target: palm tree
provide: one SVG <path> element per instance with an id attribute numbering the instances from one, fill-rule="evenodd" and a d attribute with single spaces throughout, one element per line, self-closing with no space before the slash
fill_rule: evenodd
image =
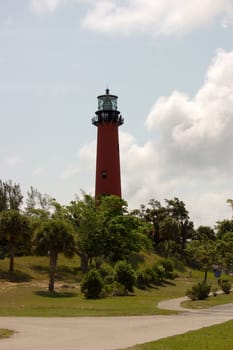
<path id="1" fill-rule="evenodd" d="M 10 259 L 9 267 L 9 271 L 12 272 L 14 271 L 14 259 L 17 248 L 21 243 L 25 243 L 30 241 L 30 235 L 28 218 L 23 215 L 17 210 L 7 210 L 0 213 L 0 237 L 6 241 L 7 246 Z"/>
<path id="2" fill-rule="evenodd" d="M 68 257 L 72 257 L 75 252 L 75 242 L 73 232 L 73 228 L 71 224 L 63 219 L 53 218 L 44 222 L 37 228 L 36 232 L 36 236 L 34 242 L 35 248 L 35 252 L 40 255 L 49 255 L 49 284 L 48 288 L 49 292 L 54 292 L 55 273 L 57 268 L 58 254 L 61 253 Z"/>

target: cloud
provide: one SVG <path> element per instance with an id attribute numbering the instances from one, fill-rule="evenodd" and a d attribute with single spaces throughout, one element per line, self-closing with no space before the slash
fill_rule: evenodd
<path id="1" fill-rule="evenodd" d="M 64 171 L 63 170 L 59 176 L 59 178 L 60 178 L 64 180 L 70 179 L 77 175 L 80 171 L 79 167 L 75 165 L 70 165 L 72 166 L 68 166 Z"/>
<path id="2" fill-rule="evenodd" d="M 47 12 L 52 13 L 61 5 L 67 1 L 65 0 L 30 0 L 30 7 L 33 12 L 38 13 L 38 14 Z"/>
<path id="3" fill-rule="evenodd" d="M 11 156 L 7 158 L 6 161 L 6 162 L 9 166 L 14 167 L 18 165 L 23 163 L 23 159 L 19 156 Z"/>
<path id="4" fill-rule="evenodd" d="M 152 35 L 176 35 L 184 34 L 193 30 L 207 25 L 217 17 L 225 18 L 227 16 L 229 23 L 229 13 L 232 9 L 232 0 L 198 0 L 194 1 L 178 0 L 160 0 L 156 1 L 152 0 L 100 0 L 98 1 L 93 1 L 90 9 L 83 20 L 82 25 L 91 30 L 107 33 L 112 33 L 124 35 L 130 35 L 134 33 L 144 33 Z"/>
<path id="5" fill-rule="evenodd" d="M 120 129 L 120 137 L 122 184 L 123 197 L 128 201 L 130 208 L 138 208 L 140 204 L 147 204 L 152 197 L 162 202 L 166 198 L 178 197 L 185 202 L 192 218 L 196 225 L 213 225 L 218 220 L 231 216 L 231 211 L 226 202 L 227 198 L 233 198 L 233 186 L 232 182 L 233 162 L 233 51 L 227 53 L 223 50 L 218 50 L 207 71 L 204 83 L 193 97 L 175 90 L 170 96 L 158 98 L 147 117 L 145 124 L 149 131 L 150 136 L 145 144 L 139 145 L 134 137 Z M 94 142 L 84 147 L 80 153 L 80 159 L 94 171 L 95 157 Z"/>
<path id="6" fill-rule="evenodd" d="M 225 29 L 233 24 L 233 9 L 232 0 L 198 0 L 194 1 L 178 0 L 117 0 L 28 0 L 31 10 L 38 14 L 48 13 L 52 14 L 61 6 L 65 4 L 74 3 L 80 8 L 82 7 L 86 8 L 86 13 L 82 20 L 82 26 L 89 30 L 110 34 L 125 35 L 131 35 L 137 33 L 149 34 L 154 36 L 161 35 L 182 35 L 198 28 L 206 26 L 216 18 L 220 18 Z"/>
<path id="7" fill-rule="evenodd" d="M 33 175 L 40 177 L 44 177 L 43 176 L 47 175 L 47 170 L 45 168 L 39 167 L 35 169 L 34 168 Z"/>

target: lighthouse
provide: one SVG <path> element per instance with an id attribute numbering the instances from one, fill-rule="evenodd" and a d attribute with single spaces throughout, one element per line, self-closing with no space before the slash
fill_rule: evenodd
<path id="1" fill-rule="evenodd" d="M 96 174 L 95 193 L 95 197 L 98 198 L 102 195 L 115 195 L 121 198 L 121 185 L 120 162 L 119 144 L 118 127 L 122 125 L 124 121 L 120 113 L 117 108 L 117 96 L 111 94 L 107 88 L 105 94 L 97 97 L 98 103 L 98 109 L 95 113 L 95 115 L 91 123 L 97 127 L 97 141 L 96 164 Z"/>

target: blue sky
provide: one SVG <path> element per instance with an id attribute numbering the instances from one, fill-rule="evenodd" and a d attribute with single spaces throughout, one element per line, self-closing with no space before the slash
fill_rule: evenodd
<path id="1" fill-rule="evenodd" d="M 233 0 L 198 0 L 191 2 L 179 0 L 29 0 L 0 0 L 0 119 L 1 127 L 0 150 L 0 178 L 20 183 L 24 193 L 32 186 L 66 204 L 81 190 L 94 194 L 96 128 L 90 123 L 97 107 L 96 96 L 103 93 L 107 85 L 113 94 L 119 95 L 118 106 L 126 122 L 120 129 L 120 141 L 123 197 L 128 201 L 130 209 L 137 207 L 142 203 L 147 204 L 152 197 L 161 200 L 176 196 L 185 202 L 196 225 L 214 224 L 218 220 L 231 216 L 231 211 L 226 202 L 226 198 L 233 198 L 232 174 L 233 170 Z"/>

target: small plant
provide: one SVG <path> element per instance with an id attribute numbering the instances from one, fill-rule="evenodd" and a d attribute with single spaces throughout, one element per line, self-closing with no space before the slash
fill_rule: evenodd
<path id="1" fill-rule="evenodd" d="M 124 286 L 125 290 L 126 291 L 133 292 L 133 288 L 136 283 L 136 274 L 131 265 L 129 264 L 125 261 L 119 261 L 115 266 L 115 270 L 114 277 L 115 281 Z"/>
<path id="2" fill-rule="evenodd" d="M 187 290 L 186 292 L 186 296 L 192 300 L 194 301 L 197 300 L 203 300 L 207 298 L 210 292 L 211 288 L 212 287 L 204 282 L 199 282 L 199 283 L 193 286 L 191 290 Z"/>
<path id="3" fill-rule="evenodd" d="M 98 270 L 94 269 L 92 269 L 85 275 L 83 280 L 81 284 L 81 291 L 85 296 L 86 298 L 91 299 L 96 299 L 101 297 L 104 287 L 104 282 Z"/>
<path id="4" fill-rule="evenodd" d="M 160 263 L 163 267 L 165 271 L 164 272 L 165 277 L 164 275 L 164 277 L 168 279 L 174 279 L 174 264 L 172 260 L 170 259 L 164 259 L 160 261 Z"/>
<path id="5" fill-rule="evenodd" d="M 225 294 L 229 294 L 231 290 L 231 283 L 227 280 L 222 280 L 221 284 L 221 288 L 222 290 Z"/>
<path id="6" fill-rule="evenodd" d="M 137 274 L 137 287 L 140 289 L 145 289 L 145 288 L 150 286 L 150 284 L 154 282 L 155 278 L 155 274 L 153 270 L 149 268 L 146 269 L 141 271 L 140 270 Z"/>
<path id="7" fill-rule="evenodd" d="M 159 263 L 154 264 L 152 268 L 154 272 L 156 277 L 155 278 L 156 281 L 153 282 L 163 281 L 166 277 L 166 274 L 164 266 L 159 262 Z"/>
<path id="8" fill-rule="evenodd" d="M 125 286 L 115 281 L 114 283 L 113 281 L 112 288 L 112 295 L 115 296 L 126 296 L 128 294 L 125 288 Z"/>

